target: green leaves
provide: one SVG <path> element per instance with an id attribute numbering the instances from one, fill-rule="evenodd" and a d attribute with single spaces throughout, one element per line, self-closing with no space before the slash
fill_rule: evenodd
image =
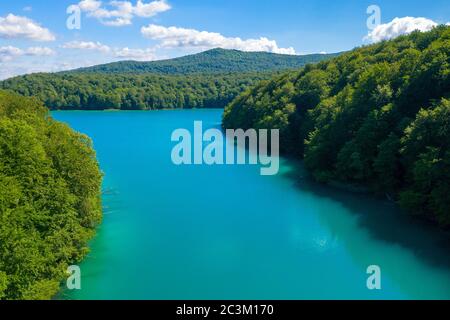
<path id="1" fill-rule="evenodd" d="M 246 91 L 225 108 L 224 126 L 231 128 L 267 127 L 282 129 L 281 141 L 283 150 L 302 156 L 306 166 L 320 182 L 340 182 L 368 186 L 376 193 L 387 194 L 414 213 L 435 221 L 446 227 L 450 226 L 450 158 L 450 27 L 440 26 L 427 33 L 415 32 L 411 35 L 354 50 L 329 61 L 307 66 L 301 70 L 284 74 Z M 295 105 L 295 110 L 290 109 L 288 118 L 285 107 Z"/>
<path id="2" fill-rule="evenodd" d="M 56 122 L 48 118 L 47 111 L 35 100 L 0 92 L 0 299 L 51 299 L 58 290 L 60 282 L 68 265 L 81 259 L 86 252 L 86 246 L 101 218 L 100 187 L 102 178 L 89 138 L 74 132 L 67 126 Z"/>
<path id="3" fill-rule="evenodd" d="M 8 286 L 8 281 L 6 273 L 0 271 L 0 299 L 2 299 L 6 294 L 6 292 L 5 292 Z"/>
<path id="4" fill-rule="evenodd" d="M 7 89 L 26 96 L 34 96 L 40 98 L 49 109 L 72 109 L 95 110 L 115 109 L 132 110 L 145 110 L 183 108 L 223 108 L 245 89 L 261 80 L 268 79 L 281 71 L 303 66 L 307 63 L 317 62 L 336 56 L 336 54 L 324 55 L 291 56 L 252 52 L 242 52 L 231 50 L 215 49 L 203 53 L 170 60 L 150 62 L 138 62 L 128 61 L 96 66 L 64 73 L 50 74 L 36 74 L 17 77 L 0 82 L 0 88 Z M 284 91 L 294 88 L 283 88 L 281 94 L 286 95 Z"/>
<path id="5" fill-rule="evenodd" d="M 36 74 L 18 77 L 0 82 L 0 88 L 8 89 L 24 95 L 38 97 L 49 109 L 71 109 L 94 110 L 119 109 L 128 110 L 145 110 L 183 108 L 221 108 L 230 102 L 240 93 L 248 87 L 275 74 L 274 72 L 262 72 L 260 73 L 202 74 L 195 74 L 183 76 L 175 75 L 137 74 L 109 74 L 81 73 L 59 74 Z"/>
<path id="6" fill-rule="evenodd" d="M 427 110 L 423 109 L 419 111 L 416 118 L 405 131 L 405 135 L 402 141 L 402 153 L 405 158 L 407 173 L 407 178 L 409 183 L 401 195 L 401 203 L 417 212 L 425 212 L 429 215 L 431 215 L 430 219 L 436 219 L 443 225 L 450 226 L 450 203 L 449 199 L 450 189 L 450 100 L 442 99 L 443 100 L 432 109 Z"/>

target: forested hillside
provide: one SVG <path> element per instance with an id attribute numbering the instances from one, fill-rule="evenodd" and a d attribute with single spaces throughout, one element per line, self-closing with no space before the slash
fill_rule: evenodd
<path id="1" fill-rule="evenodd" d="M 69 264 L 79 261 L 87 252 L 87 243 L 94 233 L 94 229 L 102 218 L 100 194 L 101 175 L 89 137 L 73 132 L 69 127 L 50 118 L 47 109 L 35 99 L 26 98 L 0 91 L 0 299 L 50 299 L 56 294 Z"/>
<path id="2" fill-rule="evenodd" d="M 196 54 L 168 60 L 146 62 L 130 61 L 126 61 L 118 62 L 79 69 L 71 71 L 77 73 L 147 73 L 168 75 L 203 74 L 243 73 L 258 72 L 276 71 L 299 68 L 309 63 L 314 63 L 337 56 L 337 54 L 286 55 L 263 52 L 244 52 L 236 50 L 228 50 L 219 48 Z"/>
<path id="3" fill-rule="evenodd" d="M 71 109 L 94 110 L 114 109 L 131 110 L 146 110 L 176 108 L 223 108 L 248 87 L 254 85 L 261 80 L 269 79 L 282 70 L 293 69 L 336 56 L 334 55 L 316 55 L 298 56 L 280 55 L 269 53 L 242 52 L 234 50 L 215 49 L 203 53 L 170 60 L 150 62 L 138 62 L 134 61 L 120 62 L 66 72 L 51 74 L 35 74 L 16 77 L 0 82 L 0 88 L 12 90 L 22 95 L 38 97 L 49 109 Z"/>
<path id="4" fill-rule="evenodd" d="M 8 89 L 25 96 L 34 96 L 40 99 L 49 109 L 71 109 L 94 110 L 114 109 L 131 110 L 150 110 L 168 108 L 222 108 L 233 100 L 236 96 L 247 88 L 261 80 L 270 78 L 273 73 L 263 73 L 212 75 L 169 76 L 151 74 L 145 75 L 117 74 L 84 74 L 73 73 L 69 74 L 34 74 L 10 79 L 0 83 L 0 88 Z"/>
<path id="5" fill-rule="evenodd" d="M 304 158 L 305 165 L 319 182 L 342 183 L 368 187 L 375 192 L 396 200 L 412 213 L 437 222 L 446 227 L 450 225 L 450 27 L 440 26 L 427 33 L 415 32 L 408 36 L 402 36 L 393 40 L 357 49 L 329 61 L 307 66 L 299 71 L 290 72 L 259 84 L 243 93 L 226 108 L 222 125 L 227 128 L 281 128 L 282 146 L 285 152 Z"/>

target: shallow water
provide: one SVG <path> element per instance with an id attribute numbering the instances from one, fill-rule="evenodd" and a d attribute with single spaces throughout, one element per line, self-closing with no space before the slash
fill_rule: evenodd
<path id="1" fill-rule="evenodd" d="M 91 252 L 81 265 L 82 275 L 82 290 L 61 292 L 64 299 L 411 299 L 450 299 L 450 236 L 409 218 L 389 203 L 317 185 L 308 179 L 300 164 L 284 159 L 278 176 L 261 176 L 258 166 L 174 166 L 171 161 L 171 150 L 174 145 L 170 140 L 172 130 L 179 128 L 192 128 L 194 120 L 202 120 L 205 128 L 220 127 L 222 110 L 180 110 L 147 112 L 54 112 L 53 117 L 92 137 L 104 174 L 104 221 L 91 245 Z M 380 265 L 382 274 L 382 290 L 368 291 L 366 268 L 371 265 Z"/>

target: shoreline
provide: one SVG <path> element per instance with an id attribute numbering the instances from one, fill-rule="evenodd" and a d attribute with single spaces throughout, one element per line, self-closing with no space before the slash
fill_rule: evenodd
<path id="1" fill-rule="evenodd" d="M 217 108 L 171 108 L 151 109 L 135 110 L 113 109 L 55 109 L 47 108 L 52 112 L 72 112 L 76 111 L 85 112 L 142 112 L 163 111 L 170 111 L 189 110 L 193 110 L 197 111 L 204 110 L 224 110 L 223 106 Z"/>

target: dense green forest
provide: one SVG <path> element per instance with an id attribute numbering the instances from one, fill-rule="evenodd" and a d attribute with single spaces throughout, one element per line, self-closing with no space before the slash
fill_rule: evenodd
<path id="1" fill-rule="evenodd" d="M 339 54 L 286 55 L 277 54 L 265 52 L 244 52 L 236 50 L 228 50 L 219 48 L 197 54 L 166 60 L 148 62 L 126 61 L 112 63 L 74 70 L 73 73 L 146 73 L 170 75 L 203 74 L 243 73 L 276 71 L 300 68 L 309 63 L 314 63 L 334 57 Z"/>
<path id="2" fill-rule="evenodd" d="M 12 90 L 22 95 L 38 97 L 49 109 L 72 109 L 95 110 L 113 109 L 132 110 L 146 110 L 178 108 L 223 108 L 245 89 L 261 80 L 271 78 L 272 73 L 231 74 L 225 75 L 201 75 L 179 76 L 116 74 L 87 74 L 72 73 L 68 74 L 34 74 L 10 79 L 0 83 L 0 88 Z"/>
<path id="3" fill-rule="evenodd" d="M 150 62 L 138 62 L 134 61 L 120 62 L 67 72 L 51 74 L 35 74 L 16 77 L 0 82 L 0 88 L 12 90 L 22 95 L 37 97 L 50 109 L 71 109 L 94 110 L 114 109 L 131 110 L 146 110 L 180 108 L 223 108 L 247 88 L 262 80 L 269 79 L 281 70 L 291 69 L 302 66 L 310 62 L 316 62 L 331 58 L 336 55 L 318 55 L 298 56 L 280 55 L 268 53 L 252 53 L 233 50 L 215 49 L 203 53 L 170 60 Z"/>
<path id="4" fill-rule="evenodd" d="M 243 93 L 226 108 L 222 124 L 227 128 L 280 128 L 283 151 L 304 159 L 305 165 L 319 182 L 360 186 L 394 199 L 411 212 L 446 227 L 450 225 L 450 27 L 440 26 L 427 33 L 416 32 L 377 44 L 356 49 L 329 61 L 307 66 L 299 71 L 286 73 L 269 81 L 265 81 Z"/>
<path id="5" fill-rule="evenodd" d="M 36 99 L 26 98 L 0 91 L 0 299 L 49 299 L 56 294 L 69 264 L 79 261 L 87 252 L 87 242 L 93 235 L 95 226 L 101 221 L 101 211 L 100 188 L 102 177 L 89 137 L 73 132 L 67 125 L 51 120 L 47 109 Z"/>

